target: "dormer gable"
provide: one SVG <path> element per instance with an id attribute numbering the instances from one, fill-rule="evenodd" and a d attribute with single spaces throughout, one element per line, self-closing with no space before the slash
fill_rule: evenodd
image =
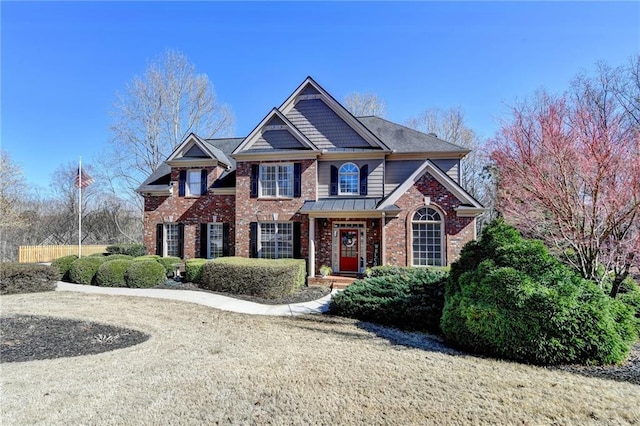
<path id="1" fill-rule="evenodd" d="M 172 167 L 200 167 L 221 166 L 226 169 L 231 167 L 231 162 L 224 153 L 217 148 L 208 143 L 195 134 L 191 133 L 172 153 L 167 160 L 166 163 Z"/>
<path id="2" fill-rule="evenodd" d="M 232 153 L 234 157 L 267 153 L 275 155 L 296 155 L 306 151 L 310 156 L 315 156 L 319 154 L 319 149 L 301 132 L 278 110 L 273 108 L 258 125 Z"/>
<path id="3" fill-rule="evenodd" d="M 303 82 L 287 99 L 278 110 L 283 114 L 312 142 L 320 149 L 329 151 L 352 150 L 379 150 L 386 153 L 392 151 L 382 141 L 359 121 L 344 107 L 315 81 L 311 77 L 307 77 Z"/>

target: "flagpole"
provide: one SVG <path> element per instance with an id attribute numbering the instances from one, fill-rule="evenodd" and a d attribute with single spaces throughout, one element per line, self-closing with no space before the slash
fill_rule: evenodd
<path id="1" fill-rule="evenodd" d="M 79 157 L 78 180 L 78 188 L 79 192 L 78 225 L 79 229 L 78 240 L 78 258 L 81 258 L 82 251 L 81 248 L 81 244 L 82 222 L 82 168 L 81 157 Z"/>

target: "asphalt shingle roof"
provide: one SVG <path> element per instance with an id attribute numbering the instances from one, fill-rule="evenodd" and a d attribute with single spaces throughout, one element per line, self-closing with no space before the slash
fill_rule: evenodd
<path id="1" fill-rule="evenodd" d="M 391 149 L 397 152 L 458 152 L 465 153 L 470 151 L 465 148 L 446 141 L 432 135 L 426 134 L 410 128 L 406 127 L 375 116 L 368 116 L 364 117 L 357 117 L 358 120 Z"/>

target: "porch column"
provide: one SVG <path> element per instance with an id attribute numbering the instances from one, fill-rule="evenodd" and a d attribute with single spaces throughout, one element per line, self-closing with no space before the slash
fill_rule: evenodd
<path id="1" fill-rule="evenodd" d="M 386 265 L 386 235 L 385 231 L 386 225 L 386 213 L 382 211 L 381 224 L 381 264 L 382 266 Z"/>
<path id="2" fill-rule="evenodd" d="M 308 259 L 308 277 L 311 278 L 315 277 L 315 223 L 316 219 L 311 217 L 309 219 L 309 241 L 308 254 L 309 252 Z"/>

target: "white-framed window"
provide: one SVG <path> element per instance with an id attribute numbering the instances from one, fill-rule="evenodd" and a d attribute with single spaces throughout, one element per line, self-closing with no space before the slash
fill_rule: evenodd
<path id="1" fill-rule="evenodd" d="M 202 174 L 201 170 L 187 170 L 186 191 L 186 196 L 197 196 L 202 195 L 201 190 L 201 180 Z"/>
<path id="2" fill-rule="evenodd" d="M 286 198 L 293 197 L 294 175 L 294 168 L 293 164 L 261 164 L 260 167 L 259 179 L 260 189 L 260 197 L 273 197 L 275 198 L 282 197 Z"/>
<path id="3" fill-rule="evenodd" d="M 164 226 L 164 238 L 165 256 L 171 256 L 180 257 L 180 249 L 179 226 L 177 223 L 166 223 Z"/>
<path id="4" fill-rule="evenodd" d="M 282 258 L 293 258 L 293 222 L 259 222 L 258 257 L 263 258 L 275 259 Z"/>
<path id="5" fill-rule="evenodd" d="M 345 163 L 340 167 L 339 172 L 339 188 L 338 195 L 359 195 L 359 168 L 353 163 Z"/>
<path id="6" fill-rule="evenodd" d="M 208 223 L 208 254 L 207 258 L 214 258 L 223 256 L 223 223 Z"/>
<path id="7" fill-rule="evenodd" d="M 412 219 L 412 266 L 443 266 L 443 227 L 442 216 L 436 209 L 425 207 L 416 211 Z"/>

